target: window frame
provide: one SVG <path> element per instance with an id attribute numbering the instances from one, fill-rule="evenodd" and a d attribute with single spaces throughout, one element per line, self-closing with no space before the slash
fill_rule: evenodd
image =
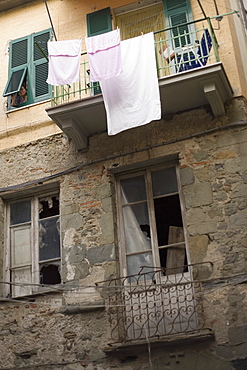
<path id="1" fill-rule="evenodd" d="M 37 37 L 44 35 L 48 33 L 48 40 L 52 39 L 52 28 L 42 31 L 38 32 L 10 41 L 9 48 L 9 60 L 8 75 L 8 79 L 3 92 L 3 97 L 7 97 L 8 106 L 8 110 L 13 110 L 24 106 L 28 106 L 51 98 L 51 86 L 47 83 L 47 92 L 38 96 L 36 92 L 37 83 L 37 65 L 47 65 L 47 74 L 48 76 L 48 57 L 43 56 L 35 60 L 35 47 L 34 42 Z M 11 95 L 17 94 L 21 90 L 13 91 L 8 91 L 8 86 L 11 85 L 11 81 L 13 77 L 13 73 L 21 70 L 25 68 L 25 73 L 23 73 L 19 86 L 21 88 L 23 81 L 27 81 L 27 98 L 25 102 L 20 103 L 15 106 L 11 105 Z M 14 55 L 13 49 L 13 45 L 26 41 L 27 46 L 26 47 L 26 60 L 22 63 L 15 66 L 12 66 L 13 59 Z"/>
<path id="2" fill-rule="evenodd" d="M 150 224 L 151 240 L 151 248 L 155 267 L 160 268 L 160 262 L 159 249 L 163 247 L 158 245 L 157 226 L 155 215 L 154 203 L 153 202 L 154 197 L 152 192 L 151 173 L 157 170 L 173 167 L 175 168 L 179 199 L 181 212 L 181 216 L 183 225 L 184 241 L 187 264 L 190 265 L 190 255 L 188 245 L 188 234 L 185 213 L 185 205 L 180 177 L 180 168 L 178 162 L 168 162 L 170 163 L 165 163 L 147 166 L 140 168 L 118 173 L 115 174 L 116 198 L 117 217 L 119 253 L 121 276 L 125 277 L 129 275 L 127 267 L 127 254 L 125 244 L 125 236 L 124 225 L 121 196 L 121 187 L 120 180 L 134 177 L 144 173 L 146 190 L 146 199 L 148 208 L 148 212 Z M 169 248 L 168 243 L 164 248 Z"/>
<path id="3" fill-rule="evenodd" d="M 193 17 L 191 5 L 190 0 L 184 0 L 186 3 L 186 5 L 182 5 L 178 7 L 175 9 L 170 9 L 167 5 L 167 0 L 163 0 L 163 4 L 165 16 L 166 28 L 172 28 L 173 26 L 171 19 L 172 16 L 184 13 L 186 17 L 187 21 L 187 23 L 192 22 L 193 22 Z M 195 41 L 195 29 L 193 24 L 188 24 L 188 29 L 190 33 L 190 41 L 187 45 L 193 44 Z M 175 41 L 173 39 L 173 49 L 178 51 L 182 48 L 181 47 L 180 45 L 175 45 Z M 171 40 L 174 36 L 172 30 L 170 30 L 169 33 L 169 37 Z M 178 26 L 179 28 L 179 23 Z"/>
<path id="4" fill-rule="evenodd" d="M 39 217 L 39 200 L 48 197 L 57 197 L 59 202 L 59 208 L 57 216 L 61 226 L 60 194 L 58 190 L 56 191 L 50 191 L 34 194 L 30 194 L 25 197 L 15 197 L 5 200 L 4 215 L 5 223 L 4 234 L 5 232 L 4 255 L 4 281 L 6 281 L 3 293 L 5 297 L 9 297 L 16 298 L 24 296 L 28 296 L 49 290 L 57 289 L 62 283 L 62 275 L 61 271 L 62 267 L 62 249 L 61 228 L 59 234 L 59 241 L 60 257 L 49 259 L 41 261 L 39 258 L 39 221 L 43 219 Z M 11 276 L 11 271 L 17 269 L 13 265 L 11 259 L 11 251 L 12 247 L 11 242 L 11 230 L 27 225 L 25 224 L 30 223 L 30 244 L 31 252 L 30 250 L 31 259 L 30 263 L 31 269 L 31 279 L 30 288 L 25 288 L 23 293 L 16 294 L 12 286 L 14 281 Z M 25 200 L 30 201 L 31 217 L 30 221 L 12 225 L 10 219 L 10 212 L 11 204 Z M 57 284 L 42 284 L 40 281 L 40 275 L 41 267 L 45 263 L 53 263 L 57 265 L 59 263 L 59 271 L 61 279 L 61 282 Z"/>

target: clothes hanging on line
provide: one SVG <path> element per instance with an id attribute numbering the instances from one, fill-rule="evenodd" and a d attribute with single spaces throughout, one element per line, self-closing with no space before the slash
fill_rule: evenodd
<path id="1" fill-rule="evenodd" d="M 118 76 L 122 71 L 122 64 L 120 42 L 120 29 L 115 30 L 98 35 L 90 37 L 86 37 L 85 39 L 88 56 L 90 71 L 90 81 L 95 82 L 107 79 Z"/>
<path id="2" fill-rule="evenodd" d="M 48 47 L 49 63 L 47 83 L 56 86 L 71 84 L 79 80 L 80 61 L 81 51 L 81 39 L 74 39 L 76 40 L 56 41 L 48 41 Z"/>
<path id="3" fill-rule="evenodd" d="M 109 135 L 114 135 L 122 131 L 149 123 L 152 121 L 161 119 L 161 107 L 156 65 L 154 42 L 154 34 L 151 32 L 128 40 L 120 41 L 121 49 L 123 72 L 119 75 L 110 79 L 100 81 L 100 84 L 103 96 L 106 111 L 108 132 Z"/>

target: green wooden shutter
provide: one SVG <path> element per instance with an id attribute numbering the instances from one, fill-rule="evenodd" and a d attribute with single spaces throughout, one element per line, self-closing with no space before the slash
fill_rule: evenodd
<path id="1" fill-rule="evenodd" d="M 107 32 L 112 31 L 110 7 L 91 13 L 87 14 L 87 28 L 88 36 L 93 36 Z"/>
<path id="2" fill-rule="evenodd" d="M 192 17 L 192 13 L 190 4 L 190 0 L 163 0 L 164 5 L 166 22 L 168 27 L 174 27 L 172 30 L 170 35 L 173 39 L 173 46 L 176 48 L 190 44 L 191 44 L 193 36 L 187 34 L 193 32 L 194 28 L 193 25 L 181 25 L 187 23 L 193 20 Z"/>
<path id="3" fill-rule="evenodd" d="M 28 51 L 28 36 L 11 42 L 9 50 L 10 55 L 9 64 L 9 78 L 4 90 L 3 96 L 8 96 L 13 94 L 19 91 L 23 82 L 27 75 L 28 57 L 29 56 Z"/>
<path id="4" fill-rule="evenodd" d="M 33 53 L 32 54 L 33 58 L 32 75 L 32 84 L 33 98 L 34 102 L 50 98 L 50 86 L 46 82 L 48 74 L 48 60 L 45 58 L 48 57 L 47 42 L 51 39 L 51 34 L 50 29 L 46 31 L 41 33 L 37 33 L 32 35 L 32 49 Z"/>

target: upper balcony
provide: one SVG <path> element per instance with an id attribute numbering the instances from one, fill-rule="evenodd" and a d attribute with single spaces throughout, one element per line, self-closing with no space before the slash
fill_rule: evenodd
<path id="1" fill-rule="evenodd" d="M 219 57 L 218 48 L 219 47 L 210 17 L 192 22 L 180 24 L 179 26 L 164 29 L 154 33 L 157 70 L 162 111 L 162 117 L 168 114 L 174 113 L 203 106 L 210 105 L 214 116 L 224 115 L 225 111 L 224 104 L 233 94 L 228 78 Z M 80 81 L 72 85 L 53 87 L 52 106 L 46 110 L 49 116 L 65 133 L 75 144 L 78 149 L 86 149 L 88 137 L 94 134 L 106 131 L 106 116 L 103 99 L 99 84 L 90 82 L 90 74 L 87 53 L 82 53 L 81 58 Z"/>

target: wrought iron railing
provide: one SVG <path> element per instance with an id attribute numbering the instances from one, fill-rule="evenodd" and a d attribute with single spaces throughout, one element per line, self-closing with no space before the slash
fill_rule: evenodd
<path id="1" fill-rule="evenodd" d="M 181 266 L 170 269 L 151 268 L 149 267 L 142 270 L 138 274 L 97 283 L 100 293 L 106 298 L 106 307 L 109 318 L 112 343 L 130 342 L 140 340 L 148 340 L 152 338 L 159 338 L 191 333 L 196 333 L 205 328 L 205 320 L 203 307 L 202 290 L 202 285 L 198 279 L 201 268 L 196 265 L 183 266 L 183 273 L 175 273 L 181 270 Z"/>
<path id="2" fill-rule="evenodd" d="M 218 48 L 218 44 L 209 18 L 205 18 L 194 22 L 185 23 L 178 26 L 165 29 L 154 33 L 155 37 L 155 46 L 158 78 L 200 67 L 219 61 Z M 101 93 L 98 82 L 90 83 L 90 74 L 87 52 L 81 54 L 80 78 L 78 82 L 71 85 L 53 87 L 52 98 L 52 105 L 59 105 L 74 100 L 83 99 L 90 96 Z"/>

